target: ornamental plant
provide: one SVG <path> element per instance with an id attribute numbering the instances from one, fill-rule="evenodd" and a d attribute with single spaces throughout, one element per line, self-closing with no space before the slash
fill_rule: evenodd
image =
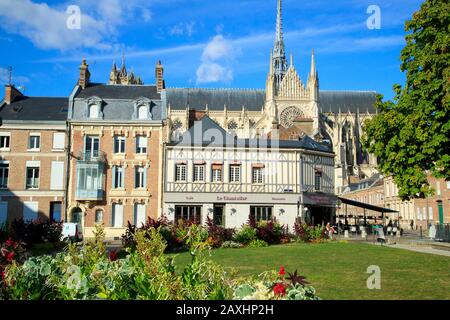
<path id="1" fill-rule="evenodd" d="M 236 230 L 232 229 L 228 229 L 218 225 L 214 224 L 213 220 L 208 216 L 206 226 L 207 224 L 208 234 L 208 241 L 210 245 L 214 248 L 218 248 L 222 246 L 223 243 L 227 241 L 231 241 Z"/>

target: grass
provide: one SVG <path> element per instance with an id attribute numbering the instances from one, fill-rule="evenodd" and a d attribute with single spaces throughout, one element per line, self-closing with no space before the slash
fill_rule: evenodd
<path id="1" fill-rule="evenodd" d="M 297 270 L 316 288 L 318 295 L 323 299 L 344 300 L 355 300 L 384 299 L 388 300 L 431 299 L 450 299 L 450 258 L 446 257 L 360 243 L 336 243 L 321 244 L 293 244 L 263 248 L 227 249 L 220 249 L 212 251 L 212 259 L 230 271 L 234 269 L 238 271 L 238 276 L 256 275 L 269 270 L 278 270 L 282 264 L 288 272 Z M 368 277 L 367 268 L 372 265 L 378 265 L 381 270 L 381 290 L 368 290 L 366 284 Z M 174 255 L 178 271 L 190 260 L 189 253 Z"/>

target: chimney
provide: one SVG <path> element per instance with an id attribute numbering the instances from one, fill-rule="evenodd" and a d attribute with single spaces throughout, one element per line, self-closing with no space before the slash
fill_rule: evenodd
<path id="1" fill-rule="evenodd" d="M 4 100 L 8 105 L 12 103 L 17 97 L 23 96 L 24 95 L 11 84 L 9 84 L 5 86 L 5 96 Z"/>
<path id="2" fill-rule="evenodd" d="M 90 79 L 90 74 L 87 63 L 86 64 L 86 59 L 83 59 L 80 68 L 80 74 L 78 82 L 78 85 L 82 87 L 84 89 L 88 86 Z"/>
<path id="3" fill-rule="evenodd" d="M 165 83 L 163 75 L 164 75 L 164 69 L 161 63 L 161 61 L 158 61 L 158 62 L 155 69 L 155 75 L 156 81 L 157 91 L 160 92 L 164 89 L 165 89 Z"/>

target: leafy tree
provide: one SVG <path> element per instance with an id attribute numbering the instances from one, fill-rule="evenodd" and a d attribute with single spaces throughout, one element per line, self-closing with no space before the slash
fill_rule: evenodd
<path id="1" fill-rule="evenodd" d="M 431 173 L 436 178 L 450 179 L 450 51 L 450 2 L 446 0 L 426 0 L 422 5 L 420 10 L 414 14 L 412 20 L 407 21 L 405 26 L 406 36 L 406 45 L 401 53 L 401 70 L 406 73 L 406 83 L 404 87 L 398 84 L 394 85 L 395 97 L 392 101 L 383 101 L 383 97 L 379 95 L 377 103 L 378 114 L 372 119 L 365 122 L 365 132 L 364 143 L 369 152 L 373 153 L 378 159 L 380 171 L 387 175 L 392 175 L 399 189 L 399 196 L 404 200 L 432 195 L 433 191 L 427 180 L 427 174 Z"/>

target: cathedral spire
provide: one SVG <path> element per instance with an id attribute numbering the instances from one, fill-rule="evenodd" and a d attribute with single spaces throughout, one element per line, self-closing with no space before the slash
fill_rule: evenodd
<path id="1" fill-rule="evenodd" d="M 278 0 L 277 14 L 276 31 L 273 56 L 272 61 L 276 83 L 277 91 L 285 74 L 287 70 L 287 64 L 285 50 L 285 46 L 283 37 L 282 18 L 282 0 Z"/>
<path id="2" fill-rule="evenodd" d="M 311 63 L 310 78 L 313 79 L 311 78 L 316 78 L 317 76 L 317 72 L 315 60 L 315 56 L 314 49 L 312 49 Z"/>

